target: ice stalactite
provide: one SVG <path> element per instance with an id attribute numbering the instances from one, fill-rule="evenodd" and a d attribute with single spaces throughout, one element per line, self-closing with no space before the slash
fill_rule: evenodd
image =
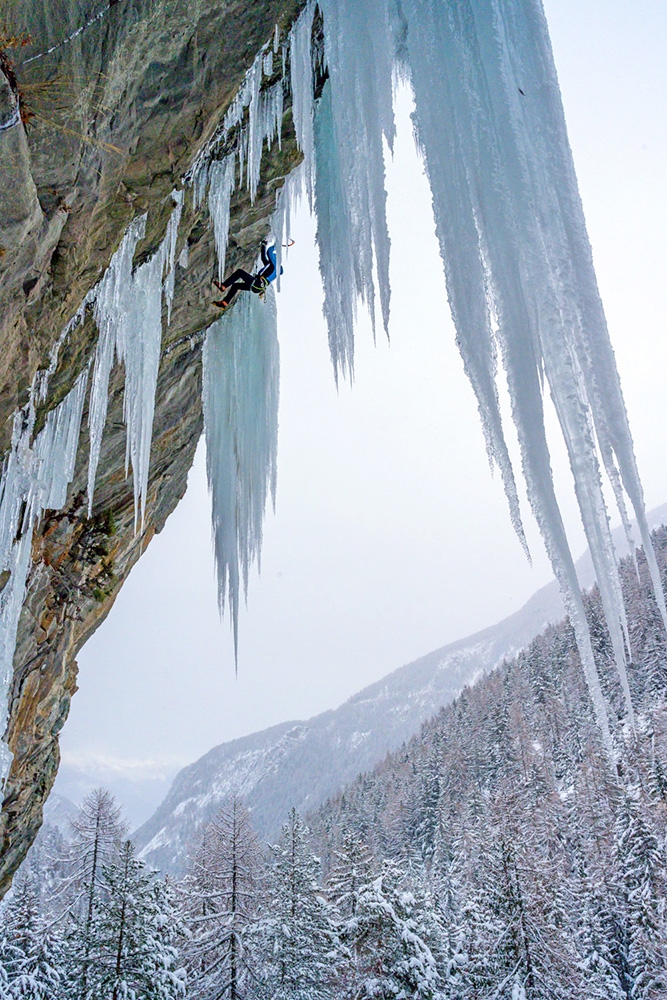
<path id="1" fill-rule="evenodd" d="M 627 626 L 596 452 L 597 400 L 585 370 L 596 367 L 594 340 L 611 350 L 600 304 L 595 317 L 587 306 L 597 291 L 545 24 L 539 6 L 531 0 L 500 5 L 486 0 L 447 12 L 431 0 L 413 0 L 402 5 L 406 49 L 415 99 L 415 123 L 432 190 L 435 216 L 461 352 L 468 372 L 479 372 L 480 342 L 486 362 L 478 378 L 472 379 L 481 410 L 491 417 L 487 439 L 502 433 L 491 359 L 497 339 L 506 373 L 530 501 L 571 615 L 599 719 L 606 720 L 575 571 L 554 491 L 544 424 L 541 377 L 546 376 L 569 455 L 578 502 L 595 569 L 630 719 L 632 708 L 625 667 Z M 491 447 L 501 466 L 507 462 L 504 444 L 501 452 Z"/>
<path id="2" fill-rule="evenodd" d="M 389 239 L 386 218 L 386 202 L 383 143 L 392 146 L 395 132 L 393 112 L 393 78 L 394 52 L 389 5 L 385 0 L 369 0 L 364 5 L 348 0 L 319 0 L 324 22 L 324 53 L 331 84 L 327 126 L 320 129 L 320 138 L 326 137 L 329 149 L 335 147 L 336 164 L 329 172 L 336 191 L 324 198 L 322 184 L 317 181 L 319 202 L 325 206 L 321 224 L 318 211 L 318 235 L 325 288 L 331 289 L 354 275 L 354 285 L 348 286 L 348 295 L 356 292 L 367 305 L 374 323 L 375 281 L 376 275 L 383 326 L 388 330 L 390 293 L 389 276 Z M 324 303 L 331 341 L 335 341 L 339 314 L 337 298 L 329 295 Z M 334 365 L 338 356 L 347 357 L 347 330 L 343 327 L 344 346 L 333 352 Z M 341 260 L 341 277 L 332 273 L 338 256 Z M 331 217 L 332 207 L 346 216 L 342 219 Z M 316 158 L 316 167 L 323 164 L 322 146 Z M 341 233 L 350 241 L 341 246 L 336 241 Z"/>
<path id="3" fill-rule="evenodd" d="M 313 205 L 314 165 L 314 102 L 311 57 L 313 24 L 316 6 L 312 1 L 306 7 L 291 30 L 289 38 L 290 73 L 290 86 L 292 98 L 292 115 L 297 143 L 304 156 L 306 189 L 311 210 Z"/>
<path id="4" fill-rule="evenodd" d="M 219 589 L 220 614 L 229 606 L 236 652 L 238 648 L 238 620 L 241 585 L 247 590 L 249 570 L 254 561 L 259 561 L 265 509 L 269 495 L 275 500 L 279 373 L 276 309 L 273 289 L 269 287 L 265 302 L 255 295 L 245 295 L 228 315 L 221 318 L 209 329 L 203 349 L 203 400 L 208 482 L 212 500 L 213 539 Z"/>
<path id="5" fill-rule="evenodd" d="M 286 179 L 277 196 L 276 207 L 272 217 L 272 232 L 275 243 L 277 272 L 276 277 L 276 287 L 280 292 L 281 274 L 284 261 L 288 255 L 291 242 L 292 223 L 297 206 L 303 195 L 306 184 L 304 180 L 304 172 L 306 164 L 302 162 Z"/>
<path id="6" fill-rule="evenodd" d="M 235 156 L 232 152 L 221 161 L 216 161 L 211 164 L 209 174 L 209 192 L 208 203 L 210 215 L 213 223 L 216 251 L 218 263 L 218 275 L 221 282 L 225 277 L 225 262 L 229 231 L 231 197 L 234 189 L 235 177 Z"/>
<path id="7" fill-rule="evenodd" d="M 92 509 L 95 480 L 107 410 L 109 379 L 115 356 L 125 367 L 124 418 L 127 427 L 126 474 L 132 465 L 136 528 L 143 524 L 146 502 L 155 399 L 162 335 L 162 305 L 164 297 L 169 322 L 174 290 L 176 241 L 183 200 L 182 190 L 171 194 L 175 204 L 164 239 L 154 255 L 133 272 L 132 264 L 137 244 L 145 235 L 146 216 L 138 217 L 130 225 L 103 278 L 86 299 L 92 305 L 99 336 L 94 365 L 89 413 L 90 445 L 88 484 L 89 516 Z"/>
<path id="8" fill-rule="evenodd" d="M 0 789 L 6 779 L 12 759 L 11 753 L 1 738 L 7 723 L 9 689 L 11 682 L 18 624 L 24 598 L 31 553 L 34 527 L 45 509 L 61 509 L 67 500 L 67 487 L 73 478 L 88 377 L 87 367 L 63 401 L 48 414 L 43 428 L 31 443 L 35 422 L 35 406 L 44 387 L 44 378 L 36 377 L 29 403 L 15 415 L 11 448 L 4 465 L 0 498 L 0 571 L 6 578 L 0 594 Z"/>
<path id="9" fill-rule="evenodd" d="M 224 278 L 226 253 L 228 241 L 231 199 L 237 182 L 237 162 L 240 185 L 245 185 L 253 202 L 255 198 L 260 178 L 261 160 L 265 145 L 270 148 L 276 139 L 280 146 L 284 104 L 284 79 L 279 79 L 268 86 L 262 86 L 273 77 L 277 34 L 273 38 L 263 46 L 250 67 L 238 92 L 224 117 L 221 127 L 201 152 L 185 179 L 193 187 L 193 208 L 198 209 L 208 190 L 208 208 L 213 224 L 220 281 Z"/>
<path id="10" fill-rule="evenodd" d="M 626 671 L 628 632 L 597 454 L 598 447 L 625 525 L 624 487 L 638 520 L 660 609 L 667 626 L 664 596 L 646 522 L 642 493 L 622 394 L 595 276 L 544 15 L 539 0 L 475 0 L 463 5 L 442 4 L 439 0 L 319 0 L 324 22 L 324 52 L 329 78 L 316 108 L 312 107 L 313 69 L 293 35 L 291 67 L 297 137 L 314 180 L 314 198 L 330 347 L 336 373 L 352 370 L 355 299 L 360 298 L 372 308 L 376 279 L 385 326 L 389 308 L 388 241 L 385 217 L 383 141 L 393 141 L 392 86 L 398 72 L 410 81 L 415 99 L 415 135 L 426 165 L 451 308 L 465 369 L 476 395 L 489 456 L 500 470 L 514 527 L 526 549 L 515 478 L 501 415 L 497 378 L 498 362 L 505 369 L 527 491 L 576 633 L 595 708 L 608 744 L 610 735 L 576 574 L 553 485 L 543 408 L 543 381 L 548 384 L 569 456 L 577 499 L 591 552 L 630 722 L 632 709 Z"/>

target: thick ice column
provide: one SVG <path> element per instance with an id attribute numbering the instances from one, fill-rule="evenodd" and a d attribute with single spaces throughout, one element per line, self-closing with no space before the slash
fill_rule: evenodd
<path id="1" fill-rule="evenodd" d="M 591 550 L 630 718 L 632 713 L 625 671 L 626 622 L 596 453 L 596 432 L 604 454 L 611 417 L 600 413 L 605 376 L 609 378 L 619 439 L 629 442 L 627 419 L 619 404 L 618 378 L 599 301 L 543 15 L 536 0 L 481 0 L 445 8 L 435 0 L 413 0 L 402 5 L 406 50 L 416 102 L 416 132 L 425 157 L 459 345 L 482 411 L 491 415 L 489 440 L 494 454 L 500 440 L 501 468 L 505 458 L 492 362 L 494 331 L 500 343 L 529 496 L 572 618 L 599 718 L 604 714 L 575 574 L 554 493 L 543 421 L 541 378 L 546 375 L 568 450 L 581 516 Z"/>
<path id="2" fill-rule="evenodd" d="M 383 140 L 393 145 L 394 129 L 393 106 L 393 40 L 386 0 L 368 0 L 362 4 L 354 0 L 320 0 L 324 21 L 325 55 L 331 82 L 329 124 L 315 133 L 320 138 L 336 147 L 337 165 L 330 178 L 337 188 L 329 197 L 325 195 L 318 177 L 319 199 L 331 211 L 333 207 L 345 217 L 322 226 L 319 238 L 323 271 L 331 268 L 337 255 L 341 256 L 342 275 L 354 274 L 355 281 L 348 291 L 349 296 L 359 295 L 367 304 L 374 319 L 374 272 L 377 276 L 382 319 L 387 330 L 389 317 L 389 238 L 387 230 Z M 337 322 L 340 318 L 335 296 L 330 296 L 326 304 L 330 340 L 338 336 Z M 340 227 L 349 234 L 350 243 L 343 245 L 326 245 L 337 236 Z M 333 288 L 338 278 L 330 273 L 324 285 Z M 334 356 L 347 357 L 349 349 L 344 345 Z M 348 338 L 348 330 L 343 327 L 343 337 Z M 324 160 L 320 152 L 317 165 Z"/>
<path id="3" fill-rule="evenodd" d="M 0 505 L 0 572 L 7 573 L 8 577 L 0 593 L 0 790 L 11 767 L 12 755 L 2 739 L 7 723 L 8 695 L 11 682 L 18 624 L 23 603 L 32 547 L 33 528 L 45 509 L 60 509 L 66 502 L 67 488 L 73 477 L 88 376 L 87 368 L 78 378 L 73 388 L 61 403 L 48 414 L 44 427 L 31 445 L 35 416 L 34 404 L 35 386 L 29 404 L 15 415 L 12 446 L 3 471 Z"/>
<path id="4" fill-rule="evenodd" d="M 257 295 L 244 294 L 228 315 L 221 318 L 209 329 L 203 351 L 203 400 L 208 482 L 212 500 L 213 537 L 221 613 L 229 605 L 236 651 L 238 647 L 238 620 L 241 583 L 246 591 L 250 566 L 260 557 L 264 514 L 268 495 L 275 497 L 279 378 L 279 358 L 274 290 L 270 287 L 264 301 Z"/>

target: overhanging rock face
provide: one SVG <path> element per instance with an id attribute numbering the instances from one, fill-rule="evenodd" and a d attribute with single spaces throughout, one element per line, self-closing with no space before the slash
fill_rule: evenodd
<path id="1" fill-rule="evenodd" d="M 33 438 L 91 365 L 99 333 L 89 309 L 53 355 L 53 348 L 93 287 L 99 282 L 132 219 L 146 214 L 145 235 L 136 246 L 135 267 L 150 258 L 163 240 L 174 205 L 173 197 L 199 152 L 219 126 L 258 51 L 270 40 L 283 41 L 303 5 L 299 0 L 231 0 L 123 0 L 110 6 L 68 0 L 48 9 L 36 0 L 10 1 L 6 20 L 13 36 L 30 35 L 30 43 L 7 51 L 0 74 L 0 126 L 19 100 L 22 121 L 0 132 L 0 192 L 12 191 L 12 198 L 0 197 L 0 453 L 11 450 L 13 415 L 27 404 L 36 373 L 51 368 L 46 399 L 35 396 Z M 217 273 L 214 239 L 206 204 L 195 209 L 191 193 L 186 191 L 175 250 L 173 306 L 168 324 L 165 304 L 144 525 L 136 532 L 132 475 L 125 475 L 126 428 L 123 419 L 124 370 L 118 365 L 111 371 L 108 406 L 91 515 L 86 492 L 89 444 L 87 395 L 72 480 L 63 509 L 45 511 L 33 533 L 25 600 L 18 624 L 5 737 L 13 755 L 0 818 L 0 893 L 4 892 L 41 825 L 42 807 L 59 767 L 58 736 L 76 688 L 76 653 L 107 614 L 130 569 L 182 497 L 202 427 L 200 334 L 218 315 L 211 303 L 211 280 Z M 264 152 L 255 200 L 242 188 L 232 194 L 228 265 L 251 267 L 261 240 L 268 232 L 278 190 L 298 160 L 287 94 L 281 143 Z"/>
<path id="2" fill-rule="evenodd" d="M 3 53 L 0 135 L 16 148 L 4 164 L 18 190 L 15 202 L 0 204 L 3 239 L 0 380 L 7 408 L 0 430 L 7 453 L 0 504 L 0 726 L 4 726 L 8 680 L 12 680 L 8 740 L 14 755 L 4 810 L 7 870 L 14 866 L 39 819 L 40 804 L 55 767 L 55 740 L 74 684 L 72 655 L 109 606 L 126 571 L 182 493 L 200 423 L 198 335 L 214 318 L 209 300 L 214 241 L 218 266 L 250 265 L 270 224 L 279 260 L 292 196 L 301 177 L 315 210 L 330 351 L 336 373 L 352 372 L 355 300 L 362 300 L 388 328 L 390 294 L 384 151 L 394 138 L 393 93 L 397 73 L 409 79 L 413 90 L 415 135 L 424 158 L 459 349 L 477 401 L 490 459 L 500 469 L 512 523 L 525 546 L 518 490 L 500 403 L 502 382 L 509 395 L 527 494 L 566 604 L 606 751 L 614 755 L 614 738 L 573 560 L 553 482 L 543 403 L 547 387 L 554 402 L 596 575 L 629 725 L 635 725 L 627 668 L 629 630 L 602 483 L 604 469 L 628 533 L 627 498 L 636 516 L 661 617 L 667 628 L 667 607 L 649 531 L 627 414 L 596 280 L 541 0 L 403 0 L 231 3 L 117 0 L 105 7 L 64 3 L 55 14 L 12 2 L 11 48 L 32 32 L 15 71 Z M 264 503 L 275 482 L 277 418 L 277 343 L 271 290 L 265 310 L 255 295 L 216 328 L 224 343 L 204 353 L 208 477 L 212 492 L 220 603 L 238 607 L 239 584 L 260 547 Z M 100 469 L 92 510 L 83 501 L 96 476 L 83 477 L 79 431 L 89 386 L 90 470 Z M 12 754 L 0 742 L 0 776 L 6 772 Z M 132 497 L 125 475 L 128 459 L 133 469 Z M 283 183 L 303 154 L 303 167 Z"/>

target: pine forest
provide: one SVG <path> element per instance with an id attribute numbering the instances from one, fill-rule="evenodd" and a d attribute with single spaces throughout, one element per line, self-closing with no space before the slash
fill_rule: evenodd
<path id="1" fill-rule="evenodd" d="M 0 997 L 81 1000 L 95 997 L 212 1000 L 403 1000 L 472 1000 L 495 997 L 510 1000 L 658 1000 L 667 994 L 665 820 L 667 809 L 667 643 L 641 550 L 620 565 L 633 652 L 629 678 L 637 714 L 635 733 L 621 721 L 615 727 L 616 763 L 605 750 L 580 666 L 575 638 L 567 621 L 547 629 L 526 650 L 471 688 L 424 726 L 412 740 L 307 818 L 292 810 L 277 845 L 262 845 L 253 830 L 250 813 L 238 797 L 231 797 L 194 844 L 185 877 L 176 881 L 160 877 L 137 857 L 113 798 L 102 789 L 88 796 L 65 837 L 54 827 L 44 827 L 2 908 Z M 609 639 L 595 588 L 584 597 L 596 658 L 608 703 L 624 716 Z M 653 535 L 663 577 L 667 563 L 667 528 Z"/>

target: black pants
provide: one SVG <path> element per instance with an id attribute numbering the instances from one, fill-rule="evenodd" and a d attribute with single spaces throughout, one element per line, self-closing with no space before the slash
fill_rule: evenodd
<path id="1" fill-rule="evenodd" d="M 253 283 L 255 279 L 253 275 L 241 268 L 239 268 L 228 277 L 225 282 L 225 292 L 223 301 L 229 305 L 238 291 L 250 291 Z"/>

